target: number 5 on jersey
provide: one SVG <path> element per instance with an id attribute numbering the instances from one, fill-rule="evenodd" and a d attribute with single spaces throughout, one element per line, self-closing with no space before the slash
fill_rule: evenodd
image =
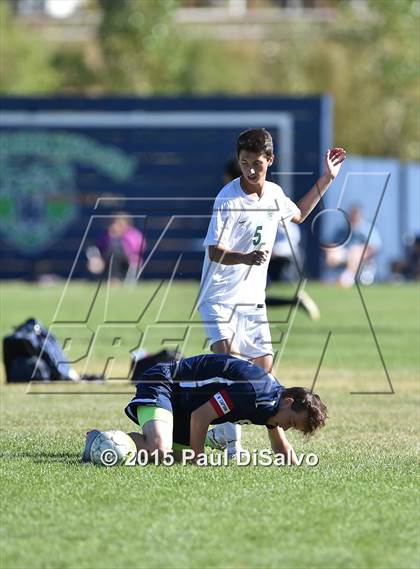
<path id="1" fill-rule="evenodd" d="M 260 244 L 262 235 L 261 236 L 262 227 L 264 226 L 260 225 L 258 226 L 257 226 L 253 237 L 253 241 L 252 242 L 254 246 L 256 246 Z"/>

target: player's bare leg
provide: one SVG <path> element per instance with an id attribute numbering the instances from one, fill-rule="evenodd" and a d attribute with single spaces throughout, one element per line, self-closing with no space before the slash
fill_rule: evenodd
<path id="1" fill-rule="evenodd" d="M 217 341 L 211 345 L 211 351 L 216 354 L 224 354 L 241 355 L 233 339 L 223 339 L 218 341 Z"/>
<path id="2" fill-rule="evenodd" d="M 355 245 L 350 247 L 347 254 L 347 263 L 345 269 L 339 278 L 339 284 L 344 287 L 347 288 L 351 287 L 354 283 L 356 274 L 360 264 L 365 249 L 364 245 Z"/>
<path id="3" fill-rule="evenodd" d="M 153 452 L 158 451 L 160 460 L 172 451 L 172 439 L 173 423 L 159 420 L 149 420 L 143 426 L 143 433 L 134 432 L 128 433 L 135 443 L 138 451 L 141 450 L 145 450 L 150 454 Z"/>
<path id="4" fill-rule="evenodd" d="M 254 364 L 260 367 L 265 371 L 269 373 L 271 373 L 273 365 L 273 357 L 271 354 L 269 354 L 255 358 L 251 360 Z"/>

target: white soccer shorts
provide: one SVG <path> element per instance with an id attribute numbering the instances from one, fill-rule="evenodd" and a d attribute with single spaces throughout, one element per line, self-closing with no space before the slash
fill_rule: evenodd
<path id="1" fill-rule="evenodd" d="M 202 304 L 199 308 L 200 315 L 208 338 L 210 342 L 210 346 L 216 342 L 222 340 L 227 340 L 233 343 L 234 349 L 238 350 L 240 355 L 247 359 L 252 359 L 268 355 L 273 355 L 270 330 L 266 310 L 265 304 L 237 307 L 229 305 L 214 304 L 206 302 Z"/>

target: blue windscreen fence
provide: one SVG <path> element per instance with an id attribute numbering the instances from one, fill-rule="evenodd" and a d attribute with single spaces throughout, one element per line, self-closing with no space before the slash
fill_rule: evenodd
<path id="1" fill-rule="evenodd" d="M 203 255 L 202 244 L 210 217 L 214 198 L 223 185 L 223 172 L 226 163 L 235 156 L 235 145 L 238 134 L 247 128 L 264 126 L 272 133 L 275 143 L 276 160 L 271 170 L 272 180 L 280 184 L 287 195 L 296 201 L 311 187 L 320 174 L 322 154 L 332 141 L 332 106 L 329 96 L 295 98 L 273 97 L 247 98 L 33 98 L 1 97 L 0 128 L 0 278 L 34 279 L 46 274 L 77 278 L 89 278 L 85 250 L 97 241 L 114 214 L 123 211 L 131 215 L 135 224 L 146 236 L 148 261 L 143 274 L 143 278 L 196 278 L 200 277 Z M 306 274 L 314 278 L 320 275 L 319 225 L 311 231 L 310 222 L 303 225 L 303 240 L 306 252 Z"/>

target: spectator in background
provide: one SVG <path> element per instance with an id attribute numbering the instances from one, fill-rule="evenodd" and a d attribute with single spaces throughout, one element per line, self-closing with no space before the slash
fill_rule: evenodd
<path id="1" fill-rule="evenodd" d="M 270 282 L 291 281 L 300 279 L 300 274 L 299 267 L 303 267 L 303 257 L 302 250 L 300 246 L 301 234 L 300 226 L 287 220 L 278 225 L 277 233 L 268 270 L 268 277 Z M 266 306 L 293 306 L 297 305 L 301 309 L 313 320 L 319 320 L 320 316 L 320 312 L 317 305 L 310 295 L 303 290 L 298 290 L 295 296 L 291 297 L 283 297 L 267 295 L 266 300 Z"/>
<path id="2" fill-rule="evenodd" d="M 300 227 L 296 224 L 287 221 L 279 224 L 268 271 L 269 279 L 273 281 L 290 281 L 299 279 L 299 272 L 298 267 L 302 267 L 302 252 L 300 247 L 301 235 Z"/>
<path id="3" fill-rule="evenodd" d="M 97 244 L 97 249 L 100 255 L 100 260 L 97 255 L 88 255 L 88 268 L 92 273 L 104 272 L 109 275 L 110 279 L 114 282 L 134 283 L 139 269 L 143 262 L 143 258 L 146 246 L 146 241 L 141 231 L 134 227 L 131 217 L 124 212 L 118 212 L 111 221 L 105 233 L 99 240 Z"/>
<path id="4" fill-rule="evenodd" d="M 351 287 L 354 283 L 357 272 L 362 261 L 362 270 L 359 275 L 362 284 L 369 284 L 373 283 L 376 268 L 375 263 L 375 258 L 381 247 L 381 240 L 379 234 L 372 224 L 363 218 L 362 211 L 359 206 L 354 206 L 350 208 L 349 217 L 349 226 L 341 228 L 334 234 L 334 242 L 337 246 L 326 250 L 326 263 L 328 267 L 339 270 L 338 283 L 344 287 Z"/>
<path id="5" fill-rule="evenodd" d="M 223 176 L 223 184 L 225 185 L 233 180 L 242 176 L 242 172 L 239 165 L 237 158 L 233 158 L 227 162 L 224 169 Z"/>
<path id="6" fill-rule="evenodd" d="M 394 275 L 400 278 L 403 278 L 407 280 L 420 280 L 420 234 L 415 236 L 410 236 L 406 239 L 405 258 L 391 262 L 391 269 Z"/>

